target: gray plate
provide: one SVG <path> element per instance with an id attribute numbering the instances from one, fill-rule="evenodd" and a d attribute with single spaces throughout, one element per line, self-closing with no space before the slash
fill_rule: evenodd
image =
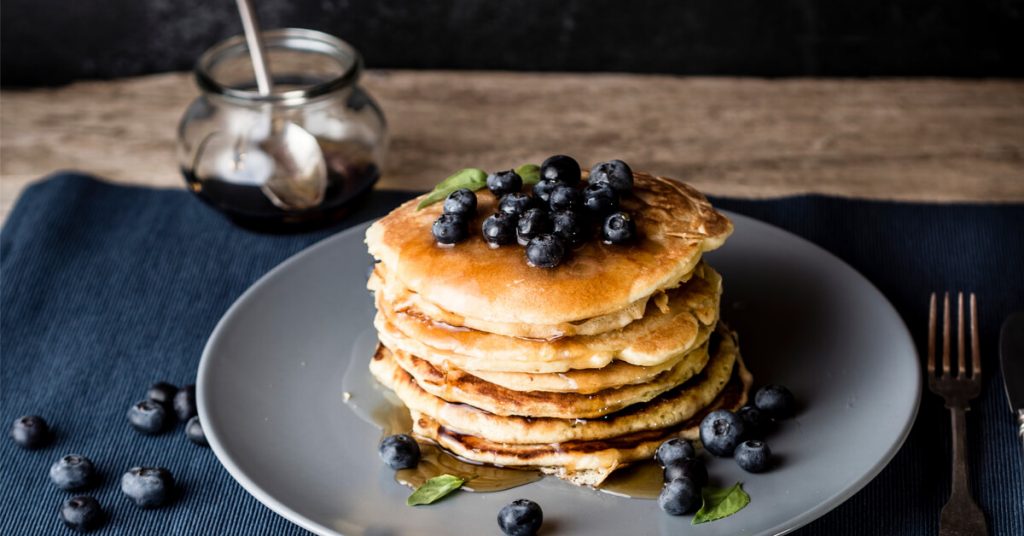
<path id="1" fill-rule="evenodd" d="M 748 475 L 727 458 L 708 461 L 713 481 L 722 486 L 741 480 L 752 498 L 751 505 L 730 518 L 690 527 L 690 518 L 664 515 L 654 501 L 628 499 L 579 488 L 549 478 L 517 489 L 487 494 L 460 493 L 434 505 L 411 508 L 403 504 L 410 491 L 396 482 L 376 454 L 380 432 L 342 401 L 346 368 L 354 362 L 347 384 L 369 382 L 362 370 L 372 347 L 372 304 L 364 285 L 370 260 L 361 241 L 366 226 L 358 226 L 304 250 L 263 277 L 232 306 L 215 329 L 205 349 L 198 376 L 199 412 L 213 451 L 234 478 L 258 500 L 296 524 L 321 534 L 425 535 L 497 533 L 496 514 L 503 505 L 525 496 L 542 505 L 548 535 L 643 534 L 779 534 L 806 524 L 843 502 L 870 481 L 889 461 L 905 439 L 916 414 L 921 387 L 918 360 L 907 328 L 887 300 L 864 278 L 834 256 L 800 238 L 750 218 L 731 214 L 736 234 L 707 260 L 722 273 L 726 290 L 721 315 L 740 333 L 741 349 L 758 385 L 774 381 L 789 386 L 806 407 L 768 440 L 782 466 L 766 474 Z"/>

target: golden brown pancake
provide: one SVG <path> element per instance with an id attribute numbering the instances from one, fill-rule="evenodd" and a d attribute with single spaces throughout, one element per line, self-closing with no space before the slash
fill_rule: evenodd
<path id="1" fill-rule="evenodd" d="M 704 252 L 719 247 L 732 231 L 732 222 L 714 210 L 703 195 L 684 183 L 643 173 L 635 173 L 634 193 L 623 197 L 620 205 L 634 216 L 641 238 L 633 245 L 608 245 L 592 239 L 554 269 L 537 269 L 526 264 L 522 247 L 489 248 L 479 233 L 482 219 L 496 211 L 496 198 L 487 190 L 478 191 L 478 217 L 470 223 L 470 239 L 450 247 L 438 247 L 431 233 L 431 224 L 442 212 L 441 202 L 416 211 L 420 198 L 409 201 L 369 227 L 366 238 L 369 250 L 404 287 L 454 315 L 496 323 L 554 325 L 579 321 L 613 313 L 660 290 L 673 287 L 693 269 Z"/>
<path id="2" fill-rule="evenodd" d="M 682 360 L 674 367 L 664 371 L 647 382 L 611 388 L 589 394 L 510 390 L 487 382 L 467 372 L 455 369 L 442 370 L 415 356 L 399 350 L 392 351 L 382 345 L 378 351 L 395 360 L 402 369 L 410 375 L 423 390 L 448 402 L 467 404 L 496 415 L 509 416 L 568 418 L 597 418 L 632 405 L 645 402 L 678 386 L 700 371 L 708 361 L 707 343 L 686 354 L 690 359 Z"/>
<path id="3" fill-rule="evenodd" d="M 620 329 L 596 335 L 567 337 L 553 340 L 536 340 L 511 337 L 445 325 L 429 318 L 392 310 L 379 293 L 376 298 L 378 312 L 375 322 L 381 341 L 390 347 L 424 358 L 434 364 L 448 360 L 458 368 L 469 370 L 551 373 L 583 368 L 603 368 L 616 359 L 639 366 L 654 366 L 685 354 L 701 343 L 702 329 L 714 324 L 717 318 L 721 284 L 720 276 L 709 267 L 701 264 L 687 283 L 669 291 L 665 313 L 651 303 L 644 317 Z"/>

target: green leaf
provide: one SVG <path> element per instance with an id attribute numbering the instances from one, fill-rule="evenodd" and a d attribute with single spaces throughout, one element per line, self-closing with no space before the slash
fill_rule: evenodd
<path id="1" fill-rule="evenodd" d="M 451 175 L 436 186 L 418 205 L 417 210 L 418 210 L 444 199 L 451 193 L 462 188 L 467 188 L 473 191 L 478 190 L 486 186 L 487 173 L 481 169 L 473 168 L 465 168 Z"/>
<path id="2" fill-rule="evenodd" d="M 448 474 L 444 474 L 439 476 L 431 478 L 414 491 L 407 499 L 407 505 L 412 506 L 430 504 L 439 500 L 462 486 L 465 481 L 463 478 Z"/>
<path id="3" fill-rule="evenodd" d="M 515 169 L 516 173 L 523 179 L 523 185 L 532 185 L 537 184 L 540 180 L 540 167 L 535 164 L 524 164 Z"/>
<path id="4" fill-rule="evenodd" d="M 716 520 L 735 514 L 749 504 L 751 498 L 742 488 L 742 483 L 737 482 L 733 487 L 721 489 L 705 487 L 702 492 L 703 503 L 691 522 L 695 525 Z"/>

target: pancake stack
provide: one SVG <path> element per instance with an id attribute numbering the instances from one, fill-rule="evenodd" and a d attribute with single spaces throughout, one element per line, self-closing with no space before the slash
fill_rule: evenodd
<path id="1" fill-rule="evenodd" d="M 405 204 L 371 226 L 365 238 L 370 252 L 378 261 L 368 283 L 377 304 L 375 323 L 380 343 L 369 365 L 375 378 L 395 393 L 410 410 L 415 434 L 468 461 L 512 467 L 532 467 L 582 485 L 598 485 L 617 468 L 652 457 L 658 445 L 670 437 L 698 438 L 697 426 L 705 414 L 718 408 L 737 409 L 745 403 L 751 379 L 742 364 L 735 334 L 719 322 L 720 276 L 702 260 L 703 253 L 721 246 L 732 231 L 731 222 L 713 209 L 704 196 L 684 183 L 635 172 L 633 192 L 621 198 L 620 205 L 634 216 L 640 238 L 631 245 L 612 245 L 590 240 L 553 270 L 528 266 L 519 246 L 491 248 L 479 235 L 481 219 L 495 212 L 498 202 L 488 190 L 478 191 L 478 211 L 469 240 L 449 247 L 437 246 L 429 229 L 442 210 L 440 202 L 417 211 L 418 198 Z"/>

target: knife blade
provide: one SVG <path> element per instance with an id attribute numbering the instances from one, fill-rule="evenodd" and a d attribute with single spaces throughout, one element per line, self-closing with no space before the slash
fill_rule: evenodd
<path id="1" fill-rule="evenodd" d="M 1017 312 L 1010 315 L 1003 323 L 1000 333 L 1000 361 L 1004 384 L 1011 411 L 1015 418 L 1018 429 L 1018 436 L 1024 446 L 1024 312 Z"/>

